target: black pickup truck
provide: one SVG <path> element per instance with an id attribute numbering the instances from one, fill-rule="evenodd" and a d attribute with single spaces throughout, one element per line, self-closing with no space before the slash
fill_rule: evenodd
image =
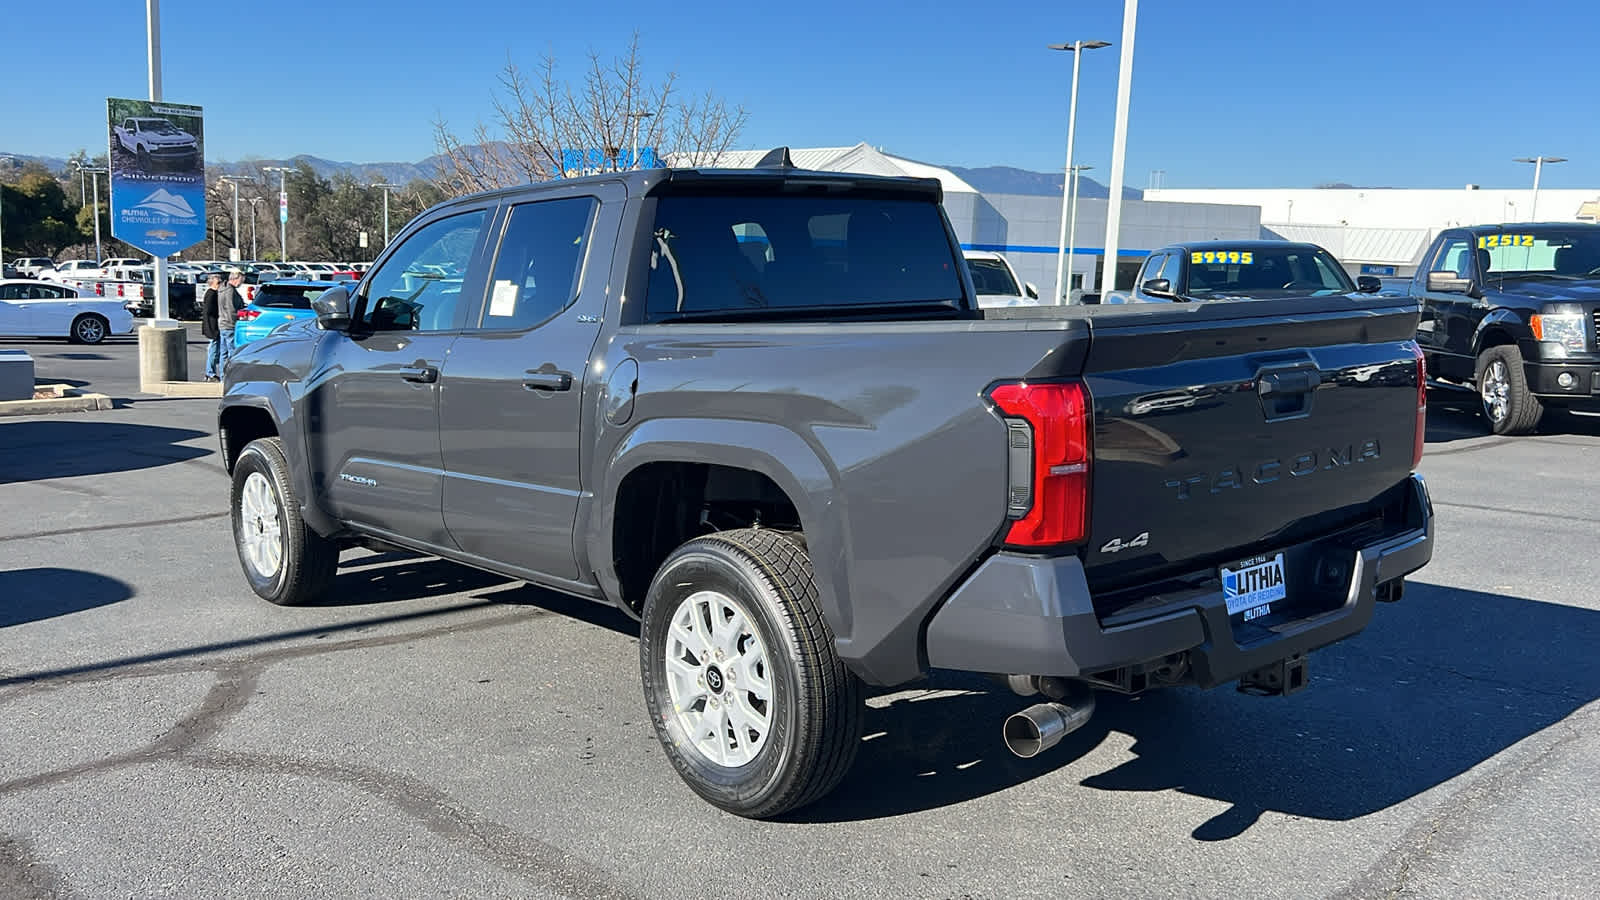
<path id="1" fill-rule="evenodd" d="M 1432 243 L 1410 287 L 1421 308 L 1418 342 L 1425 354 L 1429 376 L 1441 381 L 1476 389 L 1493 432 L 1514 435 L 1533 431 L 1548 408 L 1600 410 L 1600 225 L 1575 223 L 1489 225 L 1445 230 Z"/>
<path id="2" fill-rule="evenodd" d="M 1259 241 L 1203 241 L 1169 245 L 1152 252 L 1141 267 L 1131 292 L 1116 292 L 1107 299 L 1107 304 L 1276 299 L 1295 297 L 1378 292 L 1383 288 L 1378 278 L 1362 275 L 1353 283 L 1338 262 L 1325 249 L 1315 244 L 1263 240 Z"/>
<path id="3" fill-rule="evenodd" d="M 239 556 L 250 587 L 275 604 L 313 603 L 330 589 L 344 547 L 406 547 L 617 607 L 641 620 L 640 660 L 645 702 L 670 762 L 696 793 L 738 815 L 771 816 L 820 798 L 842 779 L 860 743 L 862 684 L 903 685 L 936 668 L 991 674 L 1039 701 L 1006 720 L 1001 735 L 1018 754 L 1039 753 L 1092 714 L 1094 691 L 1234 683 L 1254 693 L 1289 694 L 1305 686 L 1307 652 L 1358 633 L 1432 553 L 1432 507 L 1415 467 L 1422 447 L 1424 389 L 1411 300 L 1345 294 L 1243 303 L 980 309 L 936 181 L 800 171 L 779 153 L 755 171 L 637 171 L 522 187 L 448 201 L 410 222 L 356 287 L 334 287 L 315 301 L 318 313 L 242 347 L 227 368 L 219 424 Z"/>

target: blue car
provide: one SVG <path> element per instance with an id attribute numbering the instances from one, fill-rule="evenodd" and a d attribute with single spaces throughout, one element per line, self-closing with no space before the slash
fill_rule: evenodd
<path id="1" fill-rule="evenodd" d="M 293 320 L 314 316 L 311 301 L 335 285 L 337 282 L 304 280 L 274 280 L 257 286 L 253 301 L 238 312 L 234 332 L 235 348 L 265 336 L 278 326 Z"/>

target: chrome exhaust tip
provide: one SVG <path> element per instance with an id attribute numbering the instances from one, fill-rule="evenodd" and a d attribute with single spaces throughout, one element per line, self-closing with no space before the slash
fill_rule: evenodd
<path id="1" fill-rule="evenodd" d="M 1003 726 L 1003 739 L 1008 749 L 1016 756 L 1026 759 L 1032 758 L 1055 746 L 1067 735 L 1080 728 L 1091 719 L 1095 708 L 1093 692 L 1083 690 L 1080 696 L 1073 697 L 1070 702 L 1049 702 L 1036 704 L 1008 717 Z"/>

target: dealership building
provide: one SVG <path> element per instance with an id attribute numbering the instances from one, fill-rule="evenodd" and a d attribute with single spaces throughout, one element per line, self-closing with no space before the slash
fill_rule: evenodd
<path id="1" fill-rule="evenodd" d="M 1352 275 L 1410 276 L 1420 264 L 1422 254 L 1440 230 L 1456 226 L 1533 220 L 1595 222 L 1600 213 L 1600 189 L 1542 189 L 1538 194 L 1536 211 L 1530 189 L 1483 189 L 1471 184 L 1462 189 L 1150 189 L 1139 199 L 1124 198 L 1118 238 L 1118 288 L 1130 287 L 1144 256 L 1168 243 L 1198 240 L 1277 239 L 1312 242 L 1327 248 Z M 790 149 L 791 158 L 798 168 L 865 174 L 937 178 L 943 185 L 945 207 L 964 249 L 1002 252 L 1024 280 L 1035 284 L 1047 299 L 1055 281 L 1062 214 L 1061 196 L 983 192 L 947 169 L 895 156 L 864 143 L 849 147 Z M 1096 291 L 1102 265 L 1108 202 L 1105 198 L 1078 198 L 1071 286 Z M 769 151 L 750 150 L 725 153 L 720 165 L 751 168 Z"/>
<path id="2" fill-rule="evenodd" d="M 1536 207 L 1532 189 L 1484 189 L 1475 184 L 1459 189 L 1339 188 L 1307 189 L 1156 189 L 1143 192 L 1147 201 L 1185 206 L 1192 204 L 1228 204 L 1258 209 L 1264 237 L 1317 243 L 1327 248 L 1353 274 L 1406 277 L 1415 273 L 1424 252 L 1441 230 L 1453 227 L 1512 222 L 1596 222 L 1600 214 L 1600 189 L 1545 189 L 1538 191 Z"/>

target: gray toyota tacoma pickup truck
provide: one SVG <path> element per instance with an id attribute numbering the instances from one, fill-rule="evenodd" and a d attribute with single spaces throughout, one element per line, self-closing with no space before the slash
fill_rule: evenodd
<path id="1" fill-rule="evenodd" d="M 1413 301 L 1362 294 L 1203 304 L 980 310 L 935 181 L 798 171 L 779 153 L 754 171 L 652 170 L 532 185 L 447 201 L 411 221 L 358 284 L 317 298 L 317 314 L 243 347 L 228 366 L 219 422 L 240 562 L 253 590 L 275 604 L 313 603 L 330 589 L 344 547 L 406 547 L 619 608 L 637 618 L 644 699 L 669 760 L 693 790 L 723 809 L 752 818 L 776 815 L 821 798 L 843 778 L 861 741 L 862 685 L 899 686 L 938 668 L 994 675 L 1034 701 L 1001 728 L 1008 747 L 1032 756 L 1090 717 L 1096 692 L 1234 683 L 1247 692 L 1285 695 L 1305 686 L 1307 652 L 1356 634 L 1432 555 L 1432 507 L 1418 475 L 1425 407 Z"/>

